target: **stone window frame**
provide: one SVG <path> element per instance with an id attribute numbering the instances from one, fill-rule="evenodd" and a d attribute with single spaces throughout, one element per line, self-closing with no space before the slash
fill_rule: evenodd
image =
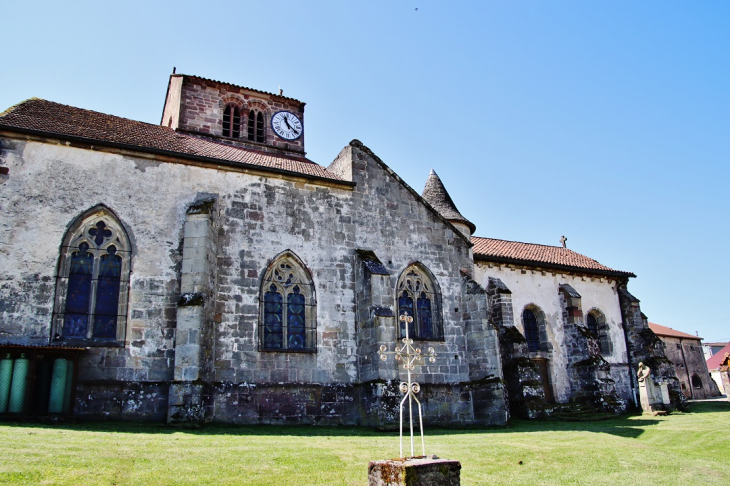
<path id="1" fill-rule="evenodd" d="M 60 248 L 56 274 L 56 285 L 51 330 L 51 339 L 54 344 L 100 347 L 115 347 L 124 346 L 126 336 L 132 252 L 131 241 L 124 226 L 114 212 L 104 205 L 98 205 L 86 211 L 76 218 L 64 235 Z M 80 246 L 85 243 L 89 246 L 88 252 L 94 256 L 89 304 L 87 331 L 85 338 L 63 336 L 69 278 L 73 254 L 78 251 Z M 116 248 L 115 254 L 121 258 L 116 334 L 114 338 L 99 338 L 93 336 L 100 261 L 112 245 Z M 112 233 L 109 237 L 104 237 L 101 244 L 96 243 L 97 236 L 90 234 L 90 230 L 95 229 L 100 222 L 104 223 L 104 228 Z"/>
<path id="2" fill-rule="evenodd" d="M 585 321 L 586 327 L 593 334 L 594 334 L 598 342 L 600 354 L 608 356 L 613 353 L 613 345 L 610 336 L 610 329 L 604 313 L 598 308 L 594 307 L 587 312 Z M 588 324 L 588 320 L 589 316 L 593 317 L 597 323 L 596 330 L 594 332 Z"/>
<path id="3" fill-rule="evenodd" d="M 272 259 L 263 274 L 261 281 L 259 295 L 259 309 L 258 350 L 265 352 L 305 353 L 317 353 L 317 314 L 316 291 L 311 272 L 297 255 L 290 250 L 286 250 Z M 271 347 L 266 345 L 265 300 L 266 293 L 272 291 L 272 286 L 282 295 L 282 330 L 281 347 Z M 289 348 L 288 329 L 288 296 L 296 291 L 304 296 L 304 322 L 305 345 L 300 349 Z"/>
<path id="4" fill-rule="evenodd" d="M 538 346 L 538 350 L 530 349 L 530 345 L 528 340 L 528 351 L 531 353 L 548 353 L 553 349 L 547 332 L 547 323 L 544 311 L 537 305 L 533 303 L 526 304 L 521 313 L 521 320 L 523 335 L 527 341 L 528 338 L 525 317 L 525 312 L 528 311 L 532 312 L 535 318 L 537 326 Z"/>
<path id="5" fill-rule="evenodd" d="M 411 262 L 399 275 L 395 288 L 395 302 L 399 317 L 401 313 L 399 299 L 405 291 L 412 299 L 415 304 L 420 296 L 415 292 L 424 293 L 430 299 L 432 326 L 432 333 L 429 337 L 421 335 L 422 330 L 418 318 L 418 312 L 414 313 L 412 327 L 413 333 L 409 332 L 409 337 L 415 340 L 426 341 L 445 341 L 444 333 L 441 290 L 437 280 L 424 264 L 417 262 Z M 405 337 L 405 326 L 396 317 L 397 334 L 399 340 Z"/>
<path id="6" fill-rule="evenodd" d="M 246 139 L 245 122 L 247 118 L 246 103 L 244 99 L 238 95 L 234 94 L 228 94 L 219 98 L 219 105 L 221 120 L 221 136 L 226 138 L 241 139 Z M 238 136 L 233 136 L 233 123 L 229 124 L 229 128 L 227 132 L 226 131 L 224 123 L 226 110 L 230 109 L 232 111 L 237 109 L 239 117 L 238 132 Z"/>

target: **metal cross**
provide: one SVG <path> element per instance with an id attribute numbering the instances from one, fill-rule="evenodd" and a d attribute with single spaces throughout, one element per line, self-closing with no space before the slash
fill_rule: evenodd
<path id="1" fill-rule="evenodd" d="M 421 404 L 416 395 L 420 390 L 420 385 L 416 382 L 412 382 L 411 372 L 415 367 L 415 362 L 420 361 L 424 358 L 428 358 L 430 363 L 434 363 L 436 354 L 433 347 L 428 347 L 428 353 L 424 355 L 421 354 L 421 348 L 413 348 L 414 339 L 410 339 L 408 331 L 410 325 L 413 321 L 412 317 L 404 313 L 399 319 L 404 323 L 406 337 L 402 339 L 403 346 L 399 348 L 397 346 L 394 352 L 387 352 L 387 345 L 380 345 L 379 354 L 382 361 L 387 361 L 387 354 L 393 354 L 396 361 L 403 361 L 403 369 L 407 370 L 407 382 L 401 382 L 399 388 L 404 395 L 400 403 L 400 457 L 403 457 L 403 409 L 406 399 L 408 399 L 410 430 L 411 457 L 414 457 L 414 447 L 413 416 L 412 403 L 414 399 L 417 404 L 418 409 L 422 448 L 422 455 L 425 456 L 425 447 Z"/>

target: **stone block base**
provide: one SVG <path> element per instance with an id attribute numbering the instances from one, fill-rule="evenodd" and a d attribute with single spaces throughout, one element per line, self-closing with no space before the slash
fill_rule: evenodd
<path id="1" fill-rule="evenodd" d="M 404 459 L 373 461 L 369 463 L 369 486 L 460 486 L 460 472 L 461 466 L 460 461 L 439 459 L 434 456 L 427 456 Z"/>

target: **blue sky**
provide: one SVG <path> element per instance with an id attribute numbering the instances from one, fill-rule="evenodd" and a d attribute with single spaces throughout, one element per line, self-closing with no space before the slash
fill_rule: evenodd
<path id="1" fill-rule="evenodd" d="M 0 110 L 33 96 L 147 122 L 159 123 L 169 74 L 174 65 L 179 73 L 192 74 L 273 92 L 278 90 L 307 103 L 305 121 L 307 156 L 326 166 L 351 139 L 359 138 L 420 193 L 431 168 L 439 174 L 461 212 L 477 225 L 476 235 L 552 245 L 564 234 L 570 248 L 609 266 L 638 274 L 629 284 L 650 320 L 710 340 L 730 340 L 728 248 L 730 197 L 730 2 L 627 2 L 537 2 L 338 1 L 216 2 L 44 2 L 28 1 L 5 2 L 0 84 Z"/>

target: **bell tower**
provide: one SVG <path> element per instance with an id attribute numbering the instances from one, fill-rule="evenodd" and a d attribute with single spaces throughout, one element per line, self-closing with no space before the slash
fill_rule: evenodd
<path id="1" fill-rule="evenodd" d="M 304 103 L 284 96 L 282 91 L 275 94 L 200 77 L 173 73 L 170 77 L 161 124 L 174 130 L 196 135 L 221 143 L 254 150 L 285 155 L 304 157 Z"/>

